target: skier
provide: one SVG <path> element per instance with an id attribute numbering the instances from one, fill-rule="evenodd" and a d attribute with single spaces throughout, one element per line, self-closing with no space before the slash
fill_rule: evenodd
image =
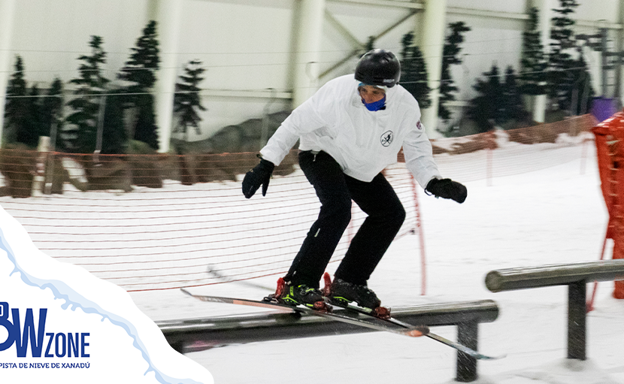
<path id="1" fill-rule="evenodd" d="M 330 299 L 344 303 L 355 302 L 361 307 L 373 310 L 380 307 L 380 299 L 367 285 L 368 279 L 401 227 L 405 217 L 405 211 L 394 190 L 381 172 L 386 167 L 396 162 L 399 151 L 403 147 L 407 167 L 428 194 L 464 203 L 468 190 L 461 184 L 441 176 L 432 155 L 432 147 L 425 133 L 418 104 L 414 97 L 398 84 L 401 71 L 399 62 L 392 52 L 376 48 L 363 55 L 357 64 L 355 74 L 338 77 L 328 82 L 289 115 L 260 152 L 261 162 L 245 175 L 242 185 L 243 195 L 250 199 L 262 185 L 262 195 L 265 196 L 274 167 L 281 162 L 296 142 L 300 140 L 298 156 L 300 167 L 315 190 L 321 204 L 318 218 L 311 228 L 284 279 L 286 286 L 278 299 L 283 303 L 316 307 L 324 299 L 319 290 L 319 282 L 331 257 L 351 219 L 351 205 L 353 200 L 368 216 L 352 241 L 334 276 L 329 295 Z"/>

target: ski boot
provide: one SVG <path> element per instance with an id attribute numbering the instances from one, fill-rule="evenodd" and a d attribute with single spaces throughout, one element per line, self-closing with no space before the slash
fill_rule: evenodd
<path id="1" fill-rule="evenodd" d="M 290 282 L 286 282 L 283 278 L 279 278 L 276 291 L 272 297 L 279 302 L 285 304 L 293 306 L 302 305 L 316 310 L 327 311 L 332 310 L 325 302 L 323 297 L 318 289 L 312 288 L 304 284 L 293 286 Z"/>
<path id="2" fill-rule="evenodd" d="M 356 302 L 364 311 L 369 312 L 375 316 L 384 319 L 390 318 L 390 309 L 381 306 L 381 301 L 372 290 L 365 285 L 360 285 L 347 282 L 341 279 L 336 279 L 332 282 L 327 272 L 324 276 L 325 284 L 323 294 L 333 303 L 340 306 L 347 306 L 352 302 Z"/>

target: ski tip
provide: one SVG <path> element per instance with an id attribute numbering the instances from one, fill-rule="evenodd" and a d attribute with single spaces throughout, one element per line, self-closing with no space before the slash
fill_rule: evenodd
<path id="1" fill-rule="evenodd" d="M 478 359 L 479 358 L 481 360 L 496 360 L 504 358 L 508 355 L 504 354 L 503 355 L 495 356 L 479 355 Z"/>
<path id="2" fill-rule="evenodd" d="M 410 330 L 406 332 L 407 335 L 413 337 L 419 337 L 424 336 L 424 333 L 417 329 L 413 329 L 415 330 Z"/>

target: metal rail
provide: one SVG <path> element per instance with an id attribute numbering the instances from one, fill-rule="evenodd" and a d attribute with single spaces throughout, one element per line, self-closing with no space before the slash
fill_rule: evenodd
<path id="1" fill-rule="evenodd" d="M 190 320 L 191 319 L 157 322 L 170 345 L 181 353 L 200 351 L 219 346 L 263 341 L 371 332 L 375 330 L 339 322 L 313 315 L 301 315 L 294 313 L 272 313 L 237 315 Z M 431 327 L 456 325 L 458 329 L 458 341 L 470 348 L 477 350 L 478 344 L 478 324 L 496 321 L 499 313 L 498 305 L 492 299 L 479 301 L 433 304 L 411 307 L 392 308 L 392 316 L 400 320 L 414 325 L 425 324 Z M 463 353 L 457 352 L 457 361 L 456 380 L 462 382 L 471 382 L 477 379 L 477 360 Z"/>
<path id="2" fill-rule="evenodd" d="M 485 281 L 486 286 L 490 291 L 494 292 L 564 285 L 568 285 L 568 358 L 586 360 L 586 284 L 595 281 L 603 281 L 624 280 L 624 260 L 608 260 L 604 261 L 572 264 L 547 265 L 527 268 L 513 268 L 490 271 L 486 276 Z"/>

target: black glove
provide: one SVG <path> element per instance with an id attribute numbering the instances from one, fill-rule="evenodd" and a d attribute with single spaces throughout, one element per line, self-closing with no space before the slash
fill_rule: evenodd
<path id="1" fill-rule="evenodd" d="M 426 193 L 433 195 L 437 198 L 437 197 L 441 197 L 447 199 L 451 199 L 461 204 L 464 202 L 467 196 L 467 188 L 463 185 L 450 179 L 439 179 L 435 178 L 430 181 L 425 189 Z"/>
<path id="2" fill-rule="evenodd" d="M 246 174 L 242 183 L 242 190 L 245 197 L 250 198 L 254 195 L 261 185 L 263 186 L 262 191 L 262 195 L 265 196 L 267 191 L 270 179 L 275 166 L 269 161 L 262 159 L 258 165 L 248 172 Z"/>

